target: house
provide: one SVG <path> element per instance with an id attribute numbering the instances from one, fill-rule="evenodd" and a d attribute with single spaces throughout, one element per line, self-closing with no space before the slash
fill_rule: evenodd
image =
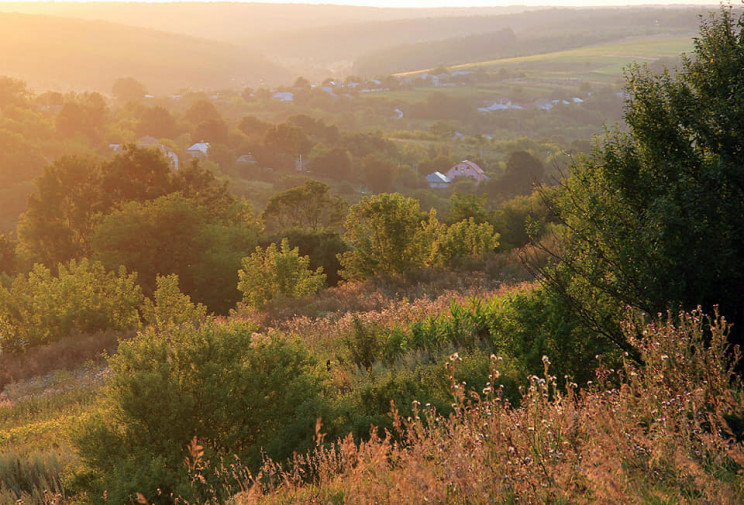
<path id="1" fill-rule="evenodd" d="M 277 92 L 271 97 L 274 99 L 284 103 L 288 103 L 293 101 L 294 99 L 294 93 L 290 92 Z"/>
<path id="2" fill-rule="evenodd" d="M 197 142 L 187 149 L 187 154 L 189 154 L 192 158 L 205 159 L 208 157 L 209 143 L 205 142 Z"/>
<path id="3" fill-rule="evenodd" d="M 249 153 L 241 155 L 237 158 L 236 163 L 240 165 L 253 165 L 257 164 L 257 160 L 255 158 L 252 154 L 253 153 Z"/>
<path id="4" fill-rule="evenodd" d="M 429 184 L 430 188 L 434 189 L 438 189 L 447 188 L 450 182 L 451 182 L 450 178 L 440 172 L 436 171 L 427 176 L 426 180 Z"/>
<path id="5" fill-rule="evenodd" d="M 450 181 L 458 177 L 469 177 L 478 182 L 484 181 L 488 179 L 481 167 L 480 167 L 475 163 L 468 160 L 464 160 L 450 168 L 445 174 Z"/>

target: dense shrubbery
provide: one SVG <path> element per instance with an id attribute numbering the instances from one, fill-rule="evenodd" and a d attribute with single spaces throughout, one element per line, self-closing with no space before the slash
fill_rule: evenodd
<path id="1" fill-rule="evenodd" d="M 189 442 L 196 436 L 204 449 L 203 456 L 210 469 L 239 456 L 244 463 L 254 465 L 261 462 L 262 453 L 280 460 L 311 444 L 317 417 L 322 415 L 321 387 L 312 359 L 304 348 L 277 336 L 265 337 L 254 334 L 255 328 L 244 324 L 212 324 L 196 329 L 187 326 L 162 332 L 151 330 L 130 341 L 121 344 L 118 353 L 109 360 L 112 374 L 107 384 L 101 406 L 78 424 L 74 436 L 85 468 L 76 477 L 77 484 L 89 492 L 88 499 L 99 502 L 105 489 L 109 501 L 125 504 L 133 493 L 140 492 L 153 503 L 171 503 L 170 493 L 197 497 L 182 469 Z"/>
<path id="2" fill-rule="evenodd" d="M 517 408 L 504 399 L 500 359 L 493 358 L 488 381 L 478 393 L 457 379 L 457 369 L 451 371 L 454 416 L 444 417 L 432 406 L 413 402 L 410 418 L 393 411 L 394 432 L 357 445 L 350 436 L 295 461 L 295 467 L 286 471 L 275 465 L 266 465 L 260 482 L 250 479 L 242 484 L 250 490 L 238 498 L 237 504 L 302 502 L 385 503 L 543 503 L 619 501 L 625 503 L 702 503 L 739 504 L 744 498 L 741 471 L 744 460 L 744 446 L 739 439 L 744 410 L 742 384 L 733 379 L 731 362 L 726 351 L 727 324 L 721 319 L 707 320 L 698 313 L 678 315 L 643 328 L 628 327 L 626 333 L 646 364 L 641 368 L 627 361 L 617 370 L 599 368 L 597 384 L 584 389 L 569 381 L 563 391 L 547 356 L 543 358 L 543 374 L 530 376 Z"/>
<path id="3" fill-rule="evenodd" d="M 106 329 L 130 329 L 139 327 L 140 321 L 138 310 L 143 301 L 142 291 L 136 282 L 136 274 L 127 274 L 123 268 L 118 273 L 106 271 L 101 263 L 84 260 L 78 262 L 73 260 L 67 265 L 59 265 L 57 276 L 43 265 L 38 265 L 27 275 L 18 275 L 8 288 L 0 286 L 0 350 L 5 351 L 19 351 L 31 346 L 55 341 L 74 332 L 89 333 Z"/>
<path id="4" fill-rule="evenodd" d="M 448 226 L 439 222 L 433 209 L 427 216 L 422 213 L 417 200 L 395 193 L 366 197 L 359 203 L 351 207 L 347 218 L 345 238 L 351 249 L 340 256 L 343 277 L 350 280 L 359 280 L 382 274 L 400 275 L 417 268 L 446 265 L 461 257 L 479 257 L 492 252 L 498 245 L 498 235 L 491 224 L 479 222 L 471 217 Z"/>
<path id="5" fill-rule="evenodd" d="M 291 298 L 314 294 L 324 285 L 326 276 L 322 272 L 322 266 L 314 271 L 309 268 L 309 256 L 299 256 L 298 248 L 290 248 L 288 240 L 284 239 L 281 243 L 281 249 L 277 249 L 276 244 L 271 244 L 264 250 L 257 248 L 255 252 L 242 260 L 241 268 L 238 272 L 238 289 L 243 293 L 243 302 L 250 306 L 260 309 L 269 302 L 279 297 Z"/>

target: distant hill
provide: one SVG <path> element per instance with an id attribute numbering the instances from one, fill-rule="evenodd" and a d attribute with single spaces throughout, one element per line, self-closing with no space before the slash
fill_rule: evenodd
<path id="1" fill-rule="evenodd" d="M 490 16 L 524 11 L 527 7 L 425 8 L 386 8 L 328 5 L 278 4 L 234 2 L 79 2 L 35 2 L 0 2 L 0 11 L 48 15 L 105 21 L 234 43 L 246 43 L 265 36 L 283 35 L 294 30 L 306 30 L 351 24 L 426 18 Z"/>
<path id="2" fill-rule="evenodd" d="M 110 92 L 113 81 L 118 77 L 131 76 L 141 81 L 152 93 L 168 93 L 187 87 L 213 89 L 231 87 L 238 89 L 247 85 L 253 86 L 286 83 L 295 75 L 245 47 L 146 29 L 129 27 L 106 22 L 13 13 L 0 13 L 0 75 L 8 75 L 26 80 L 31 86 L 41 89 L 94 89 Z"/>
<path id="3" fill-rule="evenodd" d="M 673 36 L 694 34 L 698 26 L 699 16 L 706 8 L 623 8 L 601 9 L 548 9 L 489 18 L 490 32 L 464 36 L 445 30 L 439 32 L 451 36 L 435 40 L 378 49 L 360 56 L 354 63 L 353 73 L 368 76 L 390 74 L 431 68 L 439 64 L 455 65 L 485 60 L 553 52 L 624 39 L 635 36 Z"/>

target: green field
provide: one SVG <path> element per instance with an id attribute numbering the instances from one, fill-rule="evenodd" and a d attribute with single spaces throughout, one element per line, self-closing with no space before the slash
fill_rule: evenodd
<path id="1" fill-rule="evenodd" d="M 562 51 L 464 64 L 451 67 L 451 70 L 461 70 L 472 71 L 476 70 L 493 71 L 501 69 L 524 72 L 528 78 L 540 81 L 564 81 L 568 80 L 608 82 L 620 77 L 624 68 L 633 63 L 649 63 L 662 58 L 674 58 L 685 52 L 692 51 L 693 41 L 691 37 L 663 37 L 641 38 Z M 414 76 L 426 71 L 398 74 L 404 76 Z"/>

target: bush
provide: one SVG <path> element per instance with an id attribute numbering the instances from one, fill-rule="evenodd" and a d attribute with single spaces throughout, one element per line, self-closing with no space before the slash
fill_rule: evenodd
<path id="1" fill-rule="evenodd" d="M 142 307 L 142 315 L 145 323 L 161 331 L 170 326 L 186 324 L 199 324 L 207 318 L 207 308 L 201 304 L 194 304 L 189 296 L 182 293 L 179 288 L 177 275 L 173 274 L 168 276 L 158 276 L 156 280 L 157 288 L 154 293 L 152 300 L 146 299 Z"/>
<path id="2" fill-rule="evenodd" d="M 284 239 L 281 244 L 281 250 L 277 250 L 276 244 L 271 244 L 263 251 L 259 246 L 251 256 L 243 258 L 242 267 L 238 272 L 239 281 L 238 288 L 243 294 L 243 302 L 256 308 L 261 308 L 269 302 L 279 296 L 291 298 L 314 294 L 323 286 L 326 277 L 322 272 L 322 266 L 314 271 L 309 269 L 309 256 L 300 256 L 298 248 L 290 249 L 288 240 Z"/>
<path id="3" fill-rule="evenodd" d="M 127 274 L 123 267 L 118 272 L 107 272 L 101 263 L 84 260 L 78 262 L 73 260 L 67 265 L 60 265 L 56 277 L 47 267 L 37 264 L 29 274 L 16 277 L 9 288 L 0 287 L 0 349 L 5 352 L 19 351 L 31 346 L 52 342 L 76 332 L 87 333 L 110 329 L 121 330 L 137 328 L 140 323 L 138 308 L 143 300 L 142 291 L 136 283 L 136 274 Z"/>
<path id="4" fill-rule="evenodd" d="M 221 458 L 229 460 L 235 455 L 251 467 L 259 463 L 263 453 L 279 460 L 311 445 L 316 420 L 322 412 L 320 379 L 313 371 L 314 360 L 303 347 L 276 336 L 263 338 L 254 333 L 255 327 L 239 324 L 225 325 L 210 323 L 198 329 L 184 327 L 167 332 L 150 331 L 120 345 L 119 352 L 109 360 L 112 372 L 98 409 L 82 420 L 73 431 L 73 440 L 85 465 L 75 480 L 90 492 L 89 497 L 98 501 L 105 489 L 110 503 L 128 503 L 133 492 L 141 492 L 152 503 L 170 503 L 169 493 L 195 497 L 182 468 L 187 446 L 196 436 L 203 449 L 206 468 L 219 467 Z M 203 472 L 207 480 L 214 477 L 210 472 Z"/>

